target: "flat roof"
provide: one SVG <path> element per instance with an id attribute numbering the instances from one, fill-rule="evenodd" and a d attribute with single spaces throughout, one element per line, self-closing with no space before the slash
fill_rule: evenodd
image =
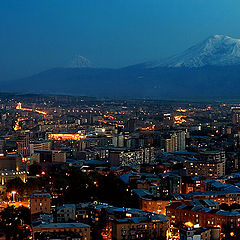
<path id="1" fill-rule="evenodd" d="M 87 228 L 91 226 L 83 223 L 43 223 L 45 224 L 41 224 L 33 227 L 33 229 L 40 228 L 46 229 L 53 228 L 81 228 L 85 227 Z"/>

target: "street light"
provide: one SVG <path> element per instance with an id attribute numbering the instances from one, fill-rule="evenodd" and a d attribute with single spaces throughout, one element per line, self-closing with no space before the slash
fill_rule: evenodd
<path id="1" fill-rule="evenodd" d="M 16 191 L 12 191 L 11 194 L 12 192 L 13 202 L 15 202 Z"/>

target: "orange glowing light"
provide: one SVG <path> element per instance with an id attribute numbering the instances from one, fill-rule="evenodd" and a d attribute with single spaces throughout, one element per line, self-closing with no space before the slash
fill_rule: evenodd
<path id="1" fill-rule="evenodd" d="M 187 112 L 187 109 L 178 109 L 175 111 L 180 112 Z"/>
<path id="2" fill-rule="evenodd" d="M 85 136 L 81 134 L 76 134 L 60 133 L 62 134 L 58 133 L 60 134 L 49 134 L 48 137 L 49 140 L 59 141 L 74 140 L 81 140 L 85 138 Z"/>
<path id="3" fill-rule="evenodd" d="M 188 227 L 192 227 L 191 228 L 195 225 L 191 222 L 186 222 L 184 225 Z"/>
<path id="4" fill-rule="evenodd" d="M 16 107 L 17 110 L 27 111 L 31 111 L 41 114 L 46 115 L 47 113 L 47 112 L 35 109 L 25 108 L 22 107 L 22 103 L 20 102 L 19 102 Z"/>
<path id="5" fill-rule="evenodd" d="M 16 109 L 21 110 L 22 108 L 22 106 L 21 102 L 19 102 L 16 107 Z"/>
<path id="6" fill-rule="evenodd" d="M 150 130 L 155 130 L 155 125 L 150 126 L 145 128 L 142 128 L 143 131 Z"/>
<path id="7" fill-rule="evenodd" d="M 17 117 L 17 120 L 15 124 L 14 129 L 16 131 L 21 129 L 20 124 L 20 122 L 25 120 L 28 118 L 23 118 L 19 117 L 18 119 Z"/>
<path id="8" fill-rule="evenodd" d="M 11 155 L 17 154 L 16 153 L 16 151 L 12 151 L 14 152 L 9 152 L 6 154 Z"/>
<path id="9" fill-rule="evenodd" d="M 179 116 L 174 116 L 174 122 L 177 124 L 181 124 L 187 122 L 186 118 L 185 120 L 186 116 L 181 115 Z"/>

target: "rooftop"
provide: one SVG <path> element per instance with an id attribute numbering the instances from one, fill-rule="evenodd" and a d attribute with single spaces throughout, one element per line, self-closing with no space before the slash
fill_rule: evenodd
<path id="1" fill-rule="evenodd" d="M 40 228 L 44 229 L 57 228 L 86 228 L 90 227 L 89 225 L 81 223 L 43 223 L 45 224 L 41 224 L 34 227 L 32 228 L 35 229 Z"/>

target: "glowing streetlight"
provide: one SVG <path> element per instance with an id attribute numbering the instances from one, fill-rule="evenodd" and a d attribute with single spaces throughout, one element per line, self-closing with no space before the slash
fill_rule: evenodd
<path id="1" fill-rule="evenodd" d="M 15 198 L 16 194 L 16 191 L 12 191 L 11 193 L 13 198 L 13 202 L 17 201 L 16 200 Z"/>

